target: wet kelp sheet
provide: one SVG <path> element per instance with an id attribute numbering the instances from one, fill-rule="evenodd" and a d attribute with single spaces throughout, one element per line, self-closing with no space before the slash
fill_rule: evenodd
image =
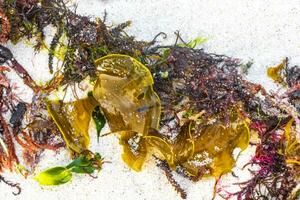
<path id="1" fill-rule="evenodd" d="M 93 175 L 95 171 L 100 171 L 104 162 L 99 153 L 89 151 L 90 135 L 88 131 L 91 122 L 95 123 L 99 140 L 102 127 L 107 122 L 112 132 L 118 137 L 123 149 L 122 159 L 132 170 L 141 171 L 146 160 L 154 158 L 158 165 L 165 173 L 168 179 L 183 199 L 188 195 L 172 177 L 175 172 L 195 182 L 204 177 L 216 177 L 215 193 L 225 198 L 252 199 L 296 199 L 299 194 L 300 150 L 299 95 L 300 67 L 289 67 L 287 58 L 278 65 L 270 68 L 266 73 L 287 92 L 280 95 L 267 93 L 262 86 L 247 81 L 242 74 L 244 67 L 238 60 L 226 56 L 207 53 L 202 49 L 194 49 L 197 43 L 205 41 L 201 38 L 185 43 L 177 33 L 177 39 L 172 46 L 160 46 L 155 43 L 156 37 L 150 42 L 137 41 L 123 31 L 131 22 L 110 28 L 105 25 L 105 18 L 92 20 L 88 17 L 78 15 L 67 2 L 60 0 L 8 0 L 0 2 L 1 34 L 0 59 L 1 63 L 0 74 L 0 105 L 1 109 L 0 120 L 0 171 L 8 170 L 20 173 L 26 177 L 35 173 L 34 169 L 40 158 L 41 152 L 46 149 L 57 151 L 61 148 L 67 148 L 74 161 L 64 166 L 52 167 L 36 175 L 35 179 L 42 185 L 58 185 L 70 181 L 73 173 Z M 54 77 L 47 83 L 37 84 L 15 58 L 9 49 L 5 47 L 7 42 L 17 43 L 28 39 L 36 51 L 47 50 L 49 54 L 48 68 Z M 244 151 L 249 145 L 255 145 L 257 150 L 247 165 L 253 166 L 253 178 L 246 182 L 239 183 L 240 191 L 228 191 L 218 184 L 222 176 L 231 172 L 236 162 L 232 155 L 234 149 L 239 148 Z M 61 99 L 50 100 L 46 97 L 60 88 L 72 88 L 87 79 L 92 89 L 85 92 L 86 96 L 71 102 L 65 102 Z M 15 71 L 34 92 L 32 103 L 24 103 L 14 92 L 15 88 L 6 77 L 6 73 L 11 70 Z M 54 27 L 56 32 L 49 45 L 45 41 L 45 29 L 48 25 Z M 8 181 L 1 175 L 1 181 L 17 189 L 16 194 L 21 191 L 19 185 Z M 17 145 L 22 148 L 24 164 L 15 154 Z M 59 70 L 54 67 L 57 60 L 60 64 Z M 157 37 L 164 36 L 161 32 Z"/>

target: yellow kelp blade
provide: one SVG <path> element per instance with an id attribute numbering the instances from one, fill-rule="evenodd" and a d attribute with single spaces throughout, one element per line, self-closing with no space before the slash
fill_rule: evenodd
<path id="1" fill-rule="evenodd" d="M 151 130 L 147 136 L 145 136 L 145 138 L 147 142 L 153 149 L 156 154 L 156 150 L 162 155 L 162 159 L 165 159 L 172 168 L 176 167 L 175 166 L 174 161 L 174 153 L 170 144 L 160 135 L 158 131 L 154 130 Z"/>
<path id="2" fill-rule="evenodd" d="M 125 163 L 131 168 L 136 171 L 141 171 L 142 166 L 145 161 L 147 155 L 147 151 L 146 142 L 144 138 L 136 133 L 137 132 L 129 131 L 123 131 L 119 134 L 121 134 L 120 143 L 123 147 L 123 151 L 122 158 Z"/>
<path id="3" fill-rule="evenodd" d="M 161 109 L 159 98 L 153 89 L 154 82 L 151 74 L 147 67 L 130 56 L 116 54 L 112 54 L 94 61 L 98 71 L 98 78 L 94 87 L 93 94 L 94 98 L 99 102 L 101 108 L 104 113 L 112 132 L 119 132 L 121 135 L 120 142 L 123 146 L 123 151 L 122 158 L 127 165 L 136 171 L 140 171 L 145 160 L 146 159 L 147 151 L 145 139 L 142 137 L 148 134 L 149 129 L 158 129 Z"/>
<path id="4" fill-rule="evenodd" d="M 190 130 L 190 124 L 187 124 L 182 127 L 180 132 L 174 141 L 170 141 L 165 137 L 155 130 L 151 130 L 147 136 L 145 136 L 146 139 L 149 145 L 160 152 L 165 160 L 166 160 L 171 168 L 175 168 L 177 164 L 180 164 L 185 162 L 194 155 L 194 142 L 191 135 Z"/>
<path id="5" fill-rule="evenodd" d="M 285 132 L 286 142 L 285 146 L 284 153 L 286 157 L 286 163 L 292 165 L 296 165 L 300 166 L 300 142 L 299 144 L 296 138 L 296 131 L 292 126 L 295 121 L 293 117 L 292 120 L 291 118 L 284 128 Z"/>
<path id="6" fill-rule="evenodd" d="M 282 83 L 284 82 L 284 78 L 282 74 L 282 73 L 286 67 L 287 61 L 285 58 L 281 63 L 273 67 L 269 67 L 267 70 L 267 73 L 268 77 L 269 77 L 274 81 L 278 83 Z"/>
<path id="7" fill-rule="evenodd" d="M 100 105 L 107 119 L 112 132 L 127 131 L 133 131 L 143 135 L 147 135 L 149 128 L 158 129 L 159 127 L 160 112 L 161 110 L 160 101 L 157 95 L 153 90 L 152 86 L 154 82 L 150 71 L 141 63 L 130 56 L 115 54 L 111 54 L 95 61 L 95 65 L 97 66 L 99 76 L 93 91 L 93 95 Z"/>
<path id="8" fill-rule="evenodd" d="M 180 165 L 184 167 L 190 175 L 197 176 L 201 172 L 208 176 L 212 176 L 219 177 L 220 175 L 231 171 L 234 166 L 235 162 L 234 158 L 232 157 L 232 153 L 235 148 L 239 148 L 243 150 L 249 145 L 249 131 L 248 124 L 244 121 L 231 123 L 228 127 L 219 122 L 213 124 L 204 126 L 199 135 L 193 138 L 191 134 L 191 124 L 185 125 L 181 127 L 181 130 L 177 137 L 172 141 L 167 140 L 165 136 L 160 134 L 158 131 L 150 131 L 148 135 L 145 137 L 149 145 L 160 152 L 163 160 L 164 158 L 173 169 L 176 165 Z"/>
<path id="9" fill-rule="evenodd" d="M 181 165 L 191 174 L 196 176 L 202 168 L 208 169 L 204 175 L 211 175 L 217 177 L 225 173 L 229 173 L 234 166 L 235 162 L 232 156 L 233 150 L 236 148 L 240 148 L 241 150 L 245 150 L 249 143 L 249 131 L 248 124 L 244 121 L 240 121 L 231 123 L 228 127 L 221 123 L 217 123 L 210 125 L 208 125 L 201 131 L 200 136 L 195 138 L 194 141 L 195 148 L 193 158 L 186 162 Z"/>
<path id="10" fill-rule="evenodd" d="M 68 148 L 75 153 L 80 153 L 88 148 L 90 140 L 88 130 L 92 112 L 98 103 L 89 97 L 72 102 L 68 103 L 64 103 L 61 101 L 47 101 L 47 108 L 50 115 L 56 124 L 62 134 Z"/>

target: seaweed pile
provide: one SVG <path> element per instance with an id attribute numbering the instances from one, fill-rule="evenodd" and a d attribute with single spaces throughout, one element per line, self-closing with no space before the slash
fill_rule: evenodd
<path id="1" fill-rule="evenodd" d="M 196 44 L 204 40 L 200 38 L 187 43 L 182 40 L 178 33 L 175 45 L 165 46 L 156 45 L 155 39 L 165 33 L 160 33 L 151 42 L 137 41 L 123 30 L 131 23 L 129 21 L 116 27 L 106 27 L 104 19 L 94 19 L 76 14 L 76 7 L 70 7 L 68 2 L 61 0 L 8 0 L 0 2 L 1 31 L 0 36 L 0 63 L 6 65 L 0 68 L 0 94 L 1 98 L 0 129 L 0 169 L 20 172 L 26 177 L 34 173 L 34 167 L 38 163 L 42 151 L 46 149 L 57 151 L 61 148 L 67 148 L 73 161 L 69 165 L 50 168 L 38 174 L 35 178 L 41 185 L 54 185 L 63 184 L 71 180 L 73 173 L 82 173 L 91 175 L 102 168 L 103 158 L 97 153 L 89 152 L 90 137 L 88 132 L 90 121 L 94 121 L 99 139 L 101 130 L 107 121 L 111 131 L 117 135 L 123 148 L 122 160 L 135 171 L 141 171 L 145 161 L 152 156 L 163 171 L 174 188 L 184 199 L 188 195 L 173 178 L 174 172 L 196 182 L 205 177 L 215 177 L 217 182 L 222 176 L 231 172 L 236 163 L 232 155 L 236 148 L 244 150 L 250 145 L 256 145 L 256 152 L 247 165 L 253 175 L 252 179 L 238 184 L 241 190 L 232 192 L 221 188 L 215 188 L 215 192 L 226 199 L 299 199 L 300 163 L 300 123 L 299 118 L 300 66 L 289 67 L 287 58 L 277 66 L 269 68 L 268 75 L 287 92 L 280 94 L 267 93 L 261 85 L 252 83 L 246 80 L 241 72 L 243 66 L 239 60 L 222 55 L 207 53 L 202 49 L 195 49 Z M 18 63 L 9 49 L 4 46 L 8 41 L 15 44 L 28 39 L 33 43 L 36 53 L 45 48 L 49 54 L 48 67 L 54 78 L 40 86 L 32 79 L 23 66 Z M 93 90 L 85 92 L 86 96 L 71 102 L 65 102 L 61 99 L 47 99 L 49 95 L 60 87 L 71 88 L 88 79 Z M 5 75 L 8 70 L 14 70 L 34 92 L 32 103 L 24 103 L 14 92 L 14 88 Z M 57 31 L 49 45 L 45 41 L 46 35 L 45 29 L 50 26 Z M 16 146 L 21 146 L 25 167 L 21 165 L 16 153 Z M 14 187 L 20 190 L 18 184 L 9 183 L 1 175 L 0 180 Z M 59 68 L 53 67 L 57 61 Z"/>
<path id="2" fill-rule="evenodd" d="M 3 32 L 3 37 L 9 39 L 12 43 L 16 43 L 23 39 L 35 39 L 34 48 L 38 51 L 45 47 L 45 28 L 50 25 L 57 30 L 51 42 L 47 47 L 49 50 L 49 58 L 48 65 L 50 72 L 53 72 L 53 60 L 55 56 L 63 59 L 62 67 L 64 71 L 65 84 L 69 81 L 75 82 L 79 82 L 89 75 L 91 76 L 95 75 L 95 68 L 92 61 L 109 53 L 124 53 L 135 57 L 139 56 L 140 52 L 148 43 L 134 41 L 134 38 L 123 33 L 123 29 L 130 25 L 130 22 L 126 22 L 109 30 L 104 24 L 105 20 L 98 18 L 94 21 L 85 16 L 80 16 L 75 13 L 70 11 L 67 7 L 68 2 L 60 0 L 45 0 L 41 1 L 35 0 L 10 0 L 2 2 L 2 13 L 4 16 L 1 21 L 9 22 L 9 35 L 7 31 Z M 56 56 L 63 51 L 63 56 Z"/>
<path id="3" fill-rule="evenodd" d="M 16 71 L 19 76 L 23 78 L 25 84 L 33 87 L 34 82 L 27 73 L 25 69 L 14 59 L 9 49 L 1 45 L 0 44 L 1 52 L 1 64 L 7 63 L 8 67 L 1 67 L 0 76 L 0 93 L 1 99 L 0 104 L 1 108 L 0 119 L 1 134 L 0 141 L 1 145 L 0 150 L 0 171 L 6 170 L 17 171 L 26 177 L 27 177 L 39 161 L 41 153 L 46 149 L 52 150 L 56 150 L 64 145 L 64 142 L 58 136 L 58 130 L 53 122 L 50 120 L 45 111 L 45 103 L 38 101 L 39 97 L 37 95 L 35 100 L 30 104 L 24 102 L 14 93 L 17 86 L 11 85 L 10 80 L 6 77 L 5 72 L 9 71 L 12 69 Z M 22 149 L 22 154 L 23 162 L 30 168 L 26 168 L 20 164 L 20 160 L 16 154 L 16 146 L 20 145 Z M 9 183 L 9 182 L 2 177 L 4 182 Z M 15 186 L 19 188 L 17 184 Z"/>

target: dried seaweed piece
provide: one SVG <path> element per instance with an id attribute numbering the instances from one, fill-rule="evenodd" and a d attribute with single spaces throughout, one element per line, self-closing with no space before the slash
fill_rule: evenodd
<path id="1" fill-rule="evenodd" d="M 236 148 L 240 148 L 241 150 L 245 150 L 249 143 L 250 132 L 248 127 L 247 122 L 243 121 L 233 122 L 228 126 L 223 124 L 215 123 L 211 125 L 207 125 L 202 128 L 198 137 L 194 138 L 194 145 L 195 147 L 193 157 L 186 162 L 180 163 L 191 175 L 196 176 L 200 173 L 203 173 L 203 168 L 207 169 L 203 175 L 207 176 L 211 175 L 215 177 L 218 177 L 223 174 L 230 172 L 233 167 L 234 167 L 235 161 L 232 156 L 233 150 Z"/>
<path id="2" fill-rule="evenodd" d="M 99 71 L 98 74 L 99 77 L 94 87 L 93 95 L 100 105 L 100 106 L 104 113 L 110 127 L 113 132 L 120 132 L 121 137 L 120 142 L 123 146 L 123 151 L 122 158 L 128 166 L 137 171 L 140 171 L 147 155 L 147 150 L 145 140 L 143 136 L 148 135 L 148 131 L 151 129 L 158 129 L 158 125 L 160 116 L 160 101 L 152 87 L 153 81 L 152 77 L 148 69 L 136 60 L 128 56 L 122 55 L 110 55 L 95 61 Z"/>

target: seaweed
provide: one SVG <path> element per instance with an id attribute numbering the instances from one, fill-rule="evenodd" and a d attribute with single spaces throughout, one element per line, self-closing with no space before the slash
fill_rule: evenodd
<path id="1" fill-rule="evenodd" d="M 175 191 L 179 193 L 182 199 L 186 199 L 187 198 L 187 194 L 185 190 L 184 192 L 184 188 L 183 190 L 180 185 L 177 183 L 172 174 L 172 171 L 169 166 L 167 162 L 163 160 L 159 160 L 161 159 L 155 157 L 157 161 L 156 162 L 158 167 L 162 169 L 164 172 L 168 180 L 173 187 L 174 187 Z"/>
<path id="2" fill-rule="evenodd" d="M 234 194 L 238 196 L 238 199 L 259 199 L 265 197 L 265 198 L 280 199 L 286 199 L 290 194 L 292 190 L 297 185 L 296 180 L 294 176 L 297 176 L 297 172 L 287 165 L 285 155 L 280 154 L 280 150 L 282 150 L 282 142 L 279 135 L 272 131 L 267 131 L 262 122 L 256 122 L 252 124 L 252 128 L 258 130 L 261 142 L 257 147 L 255 155 L 252 159 L 249 164 L 259 166 L 259 170 L 255 171 L 251 171 L 253 175 L 253 179 L 239 184 L 241 187 L 241 191 Z"/>
<path id="3" fill-rule="evenodd" d="M 110 53 L 125 53 L 132 56 L 137 57 L 141 54 L 142 49 L 148 44 L 144 42 L 135 41 L 133 37 L 124 34 L 124 29 L 131 24 L 129 21 L 109 30 L 101 19 L 92 20 L 88 17 L 79 15 L 72 11 L 67 7 L 68 1 L 58 0 L 26 1 L 10 0 L 4 2 L 2 6 L 9 23 L 11 24 L 11 30 L 8 39 L 15 43 L 19 42 L 23 38 L 35 40 L 35 48 L 38 52 L 44 45 L 45 33 L 45 29 L 49 24 L 57 30 L 50 44 L 48 66 L 51 73 L 53 73 L 53 58 L 56 52 L 56 48 L 60 42 L 59 40 L 63 35 L 67 36 L 63 44 L 65 47 L 64 60 L 62 66 L 64 73 L 64 83 L 71 81 L 79 82 L 88 76 L 94 77 L 95 73 L 94 60 Z"/>
<path id="4" fill-rule="evenodd" d="M 7 185 L 11 187 L 16 189 L 16 192 L 12 192 L 13 195 L 19 195 L 21 192 L 21 188 L 18 183 L 14 183 L 6 179 L 1 175 L 0 176 L 0 182 L 3 182 Z"/>
<path id="5" fill-rule="evenodd" d="M 0 171 L 6 170 L 19 171 L 25 176 L 32 174 L 44 148 L 56 151 L 59 147 L 66 147 L 74 160 L 70 165 L 57 167 L 44 171 L 37 178 L 40 183 L 46 185 L 62 184 L 70 181 L 73 173 L 82 173 L 89 174 L 102 168 L 103 161 L 99 154 L 94 154 L 89 151 L 90 136 L 88 130 L 91 119 L 95 122 L 98 139 L 106 120 L 112 132 L 116 133 L 123 148 L 122 159 L 134 171 L 141 171 L 148 155 L 155 155 L 158 165 L 165 173 L 169 181 L 182 198 L 186 198 L 187 194 L 174 179 L 172 173 L 175 172 L 195 182 L 205 177 L 214 177 L 220 180 L 224 174 L 231 172 L 236 162 L 232 155 L 234 149 L 239 148 L 244 151 L 249 144 L 256 145 L 256 153 L 246 166 L 252 166 L 253 179 L 238 184 L 241 191 L 226 192 L 228 198 L 249 199 L 294 199 L 299 194 L 300 124 L 299 116 L 300 104 L 300 70 L 298 66 L 289 67 L 287 58 L 274 67 L 270 67 L 266 73 L 281 87 L 287 89 L 284 94 L 267 93 L 261 85 L 248 82 L 244 76 L 252 64 L 244 64 L 237 59 L 205 52 L 196 46 L 207 40 L 200 37 L 186 43 L 177 31 L 175 44 L 166 46 L 156 44 L 157 36 L 167 37 L 164 33 L 157 34 L 152 41 L 138 41 L 133 37 L 126 34 L 125 29 L 131 24 L 130 20 L 112 28 L 105 25 L 106 14 L 103 19 L 77 15 L 75 6 L 71 7 L 68 1 L 58 0 L 8 0 L 0 2 L 0 64 L 5 66 L 0 67 Z M 38 85 L 5 45 L 9 41 L 16 44 L 23 40 L 30 40 L 36 52 L 46 49 L 49 55 L 48 68 L 53 77 L 47 84 Z M 84 98 L 71 102 L 46 99 L 51 94 L 62 86 L 66 88 L 82 82 L 86 77 L 90 80 L 93 90 Z M 14 92 L 14 88 L 6 76 L 6 71 L 14 70 L 29 88 L 34 91 L 33 101 L 25 104 Z M 25 164 L 32 169 L 31 171 L 21 166 L 15 151 L 15 142 L 22 147 Z M 49 45 L 45 41 L 45 28 L 49 26 L 54 27 L 55 33 Z M 19 185 L 10 183 L 0 176 L 1 181 L 19 189 Z M 259 140 L 256 144 L 250 140 L 258 135 Z M 215 186 L 215 191 L 222 195 L 217 188 L 218 180 Z M 60 66 L 58 70 L 55 66 L 56 61 Z M 4 116 L 9 116 L 9 122 Z"/>
<path id="6" fill-rule="evenodd" d="M 26 177 L 30 174 L 30 170 L 21 165 L 20 160 L 16 153 L 16 146 L 17 144 L 21 146 L 23 160 L 26 165 L 33 169 L 38 162 L 42 151 L 46 149 L 55 150 L 63 146 L 63 141 L 58 139 L 56 134 L 57 130 L 53 123 L 49 121 L 47 116 L 43 115 L 44 103 L 39 101 L 38 95 L 34 101 L 29 104 L 23 102 L 15 93 L 15 86 L 12 86 L 10 81 L 6 76 L 6 72 L 13 70 L 23 79 L 25 84 L 26 84 L 34 90 L 39 91 L 40 89 L 24 68 L 15 60 L 13 55 L 9 49 L 1 45 L 0 48 L 0 52 L 1 64 L 7 63 L 8 67 L 1 67 L 0 74 L 0 121 L 1 132 L 0 139 L 0 170 L 1 172 L 5 170 L 16 171 Z M 3 178 L 2 181 L 18 189 L 17 195 L 21 192 L 18 184 L 11 183 Z"/>
<path id="7" fill-rule="evenodd" d="M 0 12 L 1 26 L 0 43 L 3 44 L 1 43 L 6 43 L 8 40 L 11 27 L 10 28 L 10 23 L 8 19 L 2 9 L 1 7 Z"/>
<path id="8" fill-rule="evenodd" d="M 96 171 L 100 171 L 102 167 L 103 161 L 99 153 L 95 153 L 95 154 L 89 151 L 85 151 L 75 159 L 69 164 L 66 166 L 59 166 L 50 168 L 43 171 L 34 177 L 40 183 L 38 184 L 47 186 L 54 185 L 59 185 L 64 184 L 70 181 L 72 177 L 72 173 L 83 174 L 89 174 L 90 176 Z"/>

